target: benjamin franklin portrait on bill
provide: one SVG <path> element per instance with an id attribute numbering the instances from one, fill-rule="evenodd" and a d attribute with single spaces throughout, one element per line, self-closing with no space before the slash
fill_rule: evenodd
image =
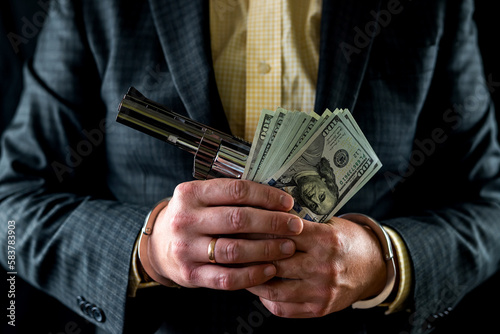
<path id="1" fill-rule="evenodd" d="M 334 172 L 328 160 L 322 156 L 324 145 L 324 137 L 320 135 L 309 147 L 277 181 L 275 187 L 286 187 L 295 186 L 292 191 L 292 194 L 300 206 L 307 208 L 316 214 L 321 215 L 326 215 L 330 213 L 337 204 L 339 195 Z"/>

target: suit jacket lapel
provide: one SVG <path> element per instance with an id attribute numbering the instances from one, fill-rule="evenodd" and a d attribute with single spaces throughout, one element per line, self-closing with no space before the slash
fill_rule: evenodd
<path id="1" fill-rule="evenodd" d="M 176 0 L 149 0 L 154 22 L 165 57 L 171 74 L 179 95 L 183 102 L 190 117 L 197 121 L 218 128 L 223 131 L 229 132 L 229 126 L 226 119 L 216 85 L 211 56 L 208 2 L 203 0 L 180 1 Z"/>
<path id="2" fill-rule="evenodd" d="M 229 132 L 229 128 L 217 90 L 211 55 L 208 2 L 203 0 L 178 1 L 174 0 L 149 0 L 153 17 L 165 57 L 177 89 L 190 117 L 198 121 Z M 340 107 L 354 110 L 361 83 L 365 73 L 374 35 L 364 33 L 366 24 L 375 20 L 371 13 L 379 11 L 381 0 L 340 0 L 334 1 L 324 0 L 321 27 L 321 35 L 320 58 L 315 110 L 320 113 L 326 108 Z"/>
<path id="3" fill-rule="evenodd" d="M 347 108 L 353 112 L 366 69 L 373 40 L 373 34 L 365 34 L 365 26 L 370 22 L 375 21 L 376 18 L 372 16 L 372 12 L 379 13 L 380 0 L 339 0 L 335 1 L 323 0 L 323 7 L 321 29 L 321 35 L 320 58 L 316 99 L 315 104 L 315 110 L 320 113 L 326 108 Z M 360 34 L 360 30 L 364 35 Z"/>

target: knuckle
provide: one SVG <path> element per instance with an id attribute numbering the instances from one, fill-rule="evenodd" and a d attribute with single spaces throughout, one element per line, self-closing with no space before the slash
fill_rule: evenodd
<path id="1" fill-rule="evenodd" d="M 320 241 L 319 245 L 324 248 L 329 247 L 327 248 L 333 249 L 337 252 L 344 253 L 349 244 L 347 240 L 348 237 L 344 234 L 338 231 L 333 231 L 333 230 L 329 232 L 331 233 L 325 233 L 320 237 Z"/>
<path id="2" fill-rule="evenodd" d="M 239 246 L 237 242 L 235 241 L 230 241 L 226 244 L 225 251 L 225 256 L 229 262 L 238 262 L 240 259 L 241 255 L 241 251 Z"/>
<path id="3" fill-rule="evenodd" d="M 199 275 L 197 270 L 195 268 L 188 266 L 182 266 L 180 269 L 180 275 L 183 280 L 187 285 L 194 286 L 196 285 L 199 279 Z"/>
<path id="4" fill-rule="evenodd" d="M 279 232 L 280 226 L 280 215 L 274 214 L 273 213 L 270 223 L 270 229 L 272 234 L 275 234 Z"/>
<path id="5" fill-rule="evenodd" d="M 333 286 L 329 286 L 324 292 L 324 296 L 326 296 L 325 307 L 325 308 L 329 306 L 328 305 L 332 304 L 336 301 L 338 297 L 338 293 L 337 289 Z"/>
<path id="6" fill-rule="evenodd" d="M 178 214 L 174 214 L 176 215 L 173 215 L 170 222 L 170 226 L 171 228 L 174 233 L 180 231 L 182 231 L 184 222 L 185 220 Z"/>
<path id="7" fill-rule="evenodd" d="M 333 236 L 327 241 L 325 241 L 331 244 L 329 245 L 333 245 L 335 248 L 336 249 L 342 251 L 345 249 L 346 245 L 346 243 L 342 235 L 338 234 L 333 234 Z"/>
<path id="8" fill-rule="evenodd" d="M 185 182 L 178 184 L 175 188 L 174 193 L 174 197 L 175 195 L 183 197 L 185 195 L 193 192 L 194 190 L 193 191 L 194 185 L 193 187 L 193 182 Z"/>
<path id="9" fill-rule="evenodd" d="M 249 190 L 248 187 L 248 183 L 242 180 L 231 180 L 228 184 L 227 188 L 228 194 L 232 200 L 236 202 L 240 202 L 246 198 L 248 194 Z"/>
<path id="10" fill-rule="evenodd" d="M 272 257 L 272 247 L 270 243 L 265 241 L 263 249 L 263 253 L 264 259 L 271 259 Z"/>
<path id="11" fill-rule="evenodd" d="M 235 233 L 242 232 L 246 224 L 247 219 L 246 210 L 243 208 L 236 207 L 231 209 L 232 210 L 230 214 L 228 216 L 229 220 L 229 224 Z"/>
<path id="12" fill-rule="evenodd" d="M 198 181 L 192 181 L 188 182 L 185 182 L 178 184 L 174 190 L 174 192 L 173 197 L 177 197 L 178 198 L 182 201 L 192 202 L 194 200 L 192 199 L 197 199 L 200 192 L 201 191 L 200 186 L 200 182 Z"/>
<path id="13" fill-rule="evenodd" d="M 173 231 L 176 232 L 180 232 L 195 222 L 195 218 L 192 212 L 180 210 L 181 211 L 178 211 L 172 215 L 170 224 Z"/>
<path id="14" fill-rule="evenodd" d="M 334 284 L 337 284 L 345 280 L 345 277 L 344 277 L 346 269 L 342 264 L 337 261 L 331 263 L 328 269 L 329 269 L 328 275 Z"/>
<path id="15" fill-rule="evenodd" d="M 220 273 L 215 276 L 215 282 L 214 282 L 217 289 L 224 290 L 231 290 L 233 285 L 232 280 L 229 274 L 225 273 Z"/>
<path id="16" fill-rule="evenodd" d="M 266 296 L 265 298 L 272 301 L 277 301 L 279 298 L 279 293 L 277 289 L 270 287 L 267 291 Z"/>
<path id="17" fill-rule="evenodd" d="M 268 305 L 268 307 L 269 311 L 274 315 L 280 317 L 285 317 L 286 315 L 284 310 L 280 303 L 276 302 L 273 302 Z"/>
<path id="18" fill-rule="evenodd" d="M 186 256 L 189 250 L 189 249 L 188 245 L 184 242 L 180 241 L 176 241 L 171 244 L 171 253 L 173 257 L 173 258 L 180 259 L 184 259 Z"/>
<path id="19" fill-rule="evenodd" d="M 321 304 L 313 304 L 309 306 L 309 311 L 312 313 L 313 317 L 322 317 L 328 313 L 327 310 L 325 306 Z"/>
<path id="20" fill-rule="evenodd" d="M 254 286 L 258 284 L 259 283 L 258 280 L 254 274 L 250 271 L 249 271 L 247 275 L 248 283 L 249 286 Z"/>
<path id="21" fill-rule="evenodd" d="M 276 199 L 275 200 L 275 195 L 274 188 L 270 187 L 266 188 L 266 199 L 265 203 L 273 203 Z"/>

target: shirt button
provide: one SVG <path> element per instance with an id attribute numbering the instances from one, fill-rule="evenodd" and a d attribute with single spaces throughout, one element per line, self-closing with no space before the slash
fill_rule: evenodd
<path id="1" fill-rule="evenodd" d="M 269 73 L 271 70 L 271 66 L 268 64 L 264 62 L 260 62 L 258 65 L 258 69 L 259 73 L 263 75 Z"/>

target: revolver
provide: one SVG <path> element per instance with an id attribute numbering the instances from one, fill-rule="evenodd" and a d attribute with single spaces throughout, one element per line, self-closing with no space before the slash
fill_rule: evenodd
<path id="1" fill-rule="evenodd" d="M 220 131 L 173 112 L 164 106 L 146 98 L 135 87 L 130 87 L 119 105 L 116 121 L 178 147 L 194 155 L 193 177 L 197 179 L 228 178 L 241 178 L 243 174 L 251 146 L 251 144 L 242 139 Z"/>

